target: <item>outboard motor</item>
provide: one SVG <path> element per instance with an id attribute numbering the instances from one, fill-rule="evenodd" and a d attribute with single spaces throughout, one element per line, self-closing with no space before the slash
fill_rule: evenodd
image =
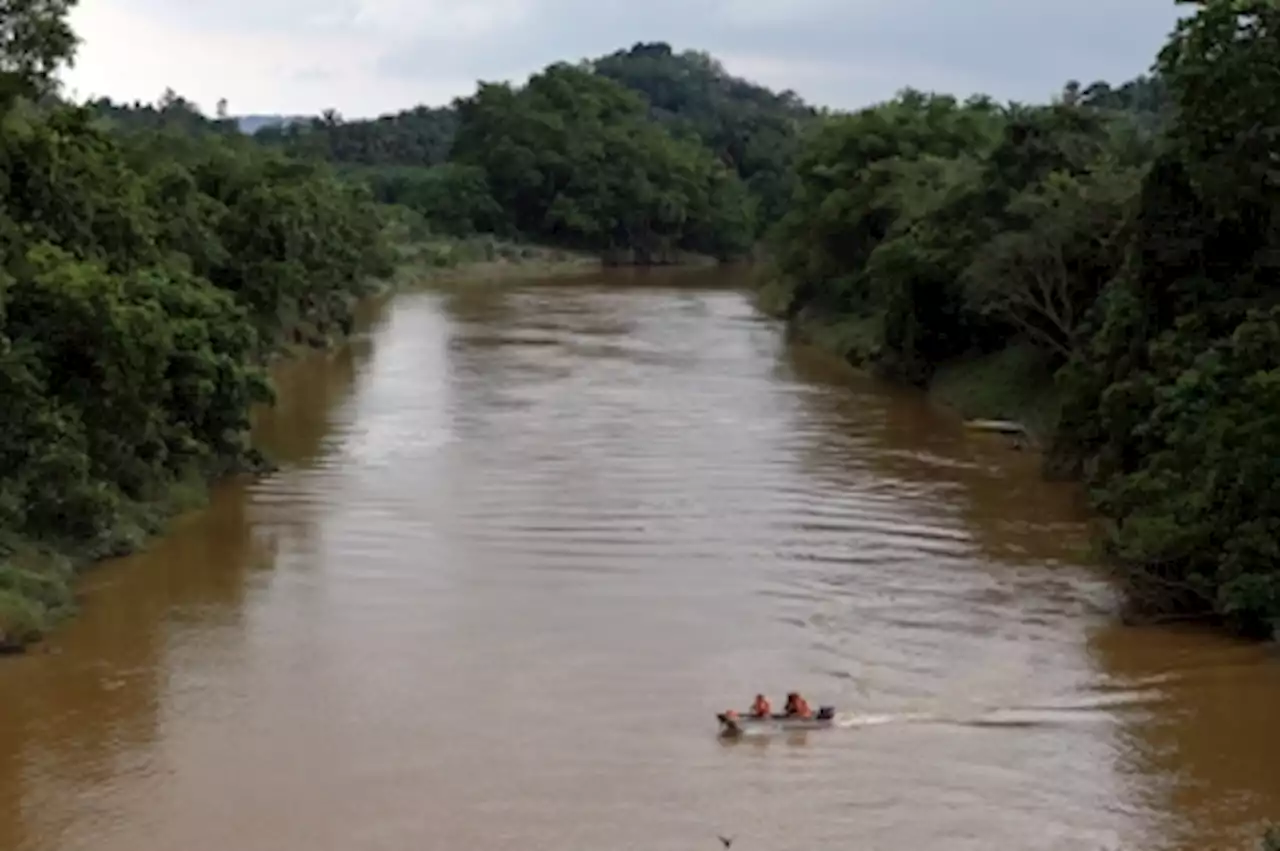
<path id="1" fill-rule="evenodd" d="M 738 722 L 738 713 L 732 709 L 728 711 L 720 713 L 716 715 L 722 726 L 722 730 L 721 735 L 728 736 L 737 736 L 743 731 Z"/>

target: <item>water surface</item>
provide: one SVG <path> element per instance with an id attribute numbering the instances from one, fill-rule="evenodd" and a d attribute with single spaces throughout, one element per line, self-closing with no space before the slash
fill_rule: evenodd
<path id="1" fill-rule="evenodd" d="M 1193 632 L 1120 629 L 1110 616 L 1111 594 L 1083 559 L 1087 537 L 1075 488 L 1039 481 L 1034 458 L 972 432 L 913 392 L 888 388 L 785 341 L 723 274 L 658 273 L 442 294 L 407 294 L 374 311 L 369 332 L 345 350 L 282 368 L 280 406 L 261 419 L 258 437 L 284 464 L 276 476 L 219 488 L 210 510 L 185 519 L 147 554 L 102 567 L 86 579 L 84 612 L 40 654 L 0 663 L 0 848 L 15 851 L 171 851 L 464 848 L 474 850 L 717 849 L 716 833 L 739 837 L 734 849 L 1249 849 L 1263 818 L 1280 815 L 1280 668 L 1267 650 Z M 841 729 L 725 744 L 715 737 L 713 713 L 763 689 L 780 699 L 791 688 L 841 708 Z"/>

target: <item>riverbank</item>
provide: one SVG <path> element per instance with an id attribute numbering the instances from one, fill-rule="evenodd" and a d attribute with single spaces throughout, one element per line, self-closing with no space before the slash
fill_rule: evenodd
<path id="1" fill-rule="evenodd" d="M 1150 624 L 1171 622 L 1196 623 L 1242 637 L 1274 641 L 1280 634 L 1280 620 L 1256 624 L 1235 622 L 1217 610 L 1182 611 L 1159 600 L 1154 605 L 1142 594 L 1153 594 L 1147 583 L 1146 565 L 1115 544 L 1122 534 L 1134 534 L 1105 512 L 1109 483 L 1080 470 L 1062 466 L 1054 451 L 1054 441 L 1061 440 L 1065 393 L 1043 350 L 1016 338 L 1005 347 L 992 353 L 955 358 L 938 364 L 919 388 L 928 398 L 963 418 L 971 429 L 997 434 L 1018 449 L 1029 449 L 1041 454 L 1043 476 L 1080 483 L 1094 516 L 1093 551 L 1126 594 L 1122 618 L 1126 624 Z M 884 351 L 877 335 L 884 326 L 883 316 L 849 316 L 837 318 L 787 317 L 779 307 L 772 285 L 756 280 L 757 305 L 763 312 L 785 321 L 789 337 L 842 358 L 849 365 L 895 383 L 906 384 L 894 371 L 883 367 Z M 1172 534 L 1161 526 L 1155 530 L 1166 535 Z"/>
<path id="2" fill-rule="evenodd" d="M 1061 400 L 1052 371 L 1039 349 L 1022 342 L 1016 342 L 996 352 L 953 360 L 940 365 L 921 388 L 932 400 L 954 411 L 966 420 L 983 420 L 1014 424 L 1020 429 L 1019 445 L 1044 446 L 1052 436 L 1060 415 Z M 787 320 L 788 333 L 794 339 L 836 355 L 855 368 L 875 371 L 875 362 L 882 349 L 876 335 L 883 324 L 883 317 L 869 315 L 834 319 L 809 317 Z M 764 313 L 785 320 L 773 286 L 758 282 L 756 304 Z"/>
<path id="3" fill-rule="evenodd" d="M 1038 350 L 1023 342 L 993 353 L 943 364 L 928 383 L 927 391 L 932 398 L 957 412 L 967 420 L 985 420 L 1017 423 L 1033 445 L 1044 446 L 1051 438 L 1060 416 L 1061 401 L 1052 372 L 1045 364 Z"/>
<path id="4" fill-rule="evenodd" d="M 258 476 L 276 469 L 271 460 L 252 448 L 242 459 L 217 461 L 206 472 L 192 472 L 146 502 L 121 503 L 113 526 L 92 544 L 32 540 L 0 529 L 0 646 L 0 654 L 21 652 L 31 647 L 76 611 L 75 581 L 82 572 L 105 560 L 137 553 L 166 532 L 175 518 L 206 505 L 212 485 L 240 475 Z M 372 298 L 386 298 L 401 289 L 422 284 L 449 284 L 471 279 L 521 279 L 590 273 L 601 268 L 601 260 L 588 254 L 502 241 L 489 237 L 458 239 L 436 238 L 395 241 L 398 262 L 392 275 L 354 288 L 338 312 L 347 318 L 358 304 Z M 332 349 L 345 344 L 352 329 L 349 318 L 333 320 L 298 320 L 279 334 L 274 345 L 262 353 L 261 366 L 267 367 L 320 350 Z"/>
<path id="5" fill-rule="evenodd" d="M 1100 81 L 1083 88 L 1073 81 L 1050 103 L 1005 108 L 986 98 L 955 99 L 915 92 L 825 122 L 805 141 L 788 212 L 769 233 L 780 311 L 803 326 L 816 317 L 835 317 L 847 336 L 871 315 L 874 370 L 959 405 L 966 413 L 1025 419 L 1043 440 L 1046 475 L 1083 482 L 1100 527 L 1099 542 L 1135 621 L 1178 619 L 1262 640 L 1280 634 L 1280 569 L 1275 542 L 1280 525 L 1273 461 L 1280 452 L 1279 311 L 1265 262 L 1280 245 L 1276 230 L 1255 226 L 1280 210 L 1280 193 L 1257 179 L 1263 148 L 1223 143 L 1277 125 L 1266 83 L 1278 57 L 1272 41 L 1280 16 L 1243 33 L 1232 4 L 1210 2 L 1179 21 L 1154 61 L 1151 74 L 1114 88 Z M 1055 367 L 1052 376 L 1025 363 L 1027 340 Z M 1203 96 L 1208 90 L 1230 92 L 1230 101 Z"/>

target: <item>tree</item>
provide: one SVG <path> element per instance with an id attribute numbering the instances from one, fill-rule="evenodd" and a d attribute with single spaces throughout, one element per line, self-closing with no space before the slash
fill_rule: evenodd
<path id="1" fill-rule="evenodd" d="M 1141 183 L 1126 261 L 1100 303 L 1092 340 L 1063 371 L 1064 421 L 1054 449 L 1060 463 L 1086 467 L 1098 510 L 1109 523 L 1108 544 L 1139 612 L 1217 618 L 1246 633 L 1272 633 L 1280 619 L 1280 565 L 1275 543 L 1280 532 L 1280 503 L 1276 499 L 1277 378 L 1280 374 L 1280 312 L 1274 258 L 1280 248 L 1280 180 L 1273 163 L 1274 140 L 1280 133 L 1280 102 L 1271 82 L 1280 72 L 1280 10 L 1272 4 L 1211 0 L 1180 22 L 1159 57 L 1158 72 L 1174 108 L 1165 141 Z"/>
<path id="2" fill-rule="evenodd" d="M 1018 194 L 1005 209 L 1010 217 L 1027 223 L 1022 227 L 1001 232 L 979 251 L 963 276 L 970 298 L 977 309 L 1007 321 L 1063 362 L 1075 354 L 1084 318 L 1122 262 L 1125 246 L 1123 227 L 1140 178 L 1139 171 L 1101 162 L 1079 176 L 1055 171 L 1045 180 Z"/>
<path id="3" fill-rule="evenodd" d="M 17 95 L 36 97 L 50 92 L 54 86 L 54 75 L 58 68 L 73 61 L 77 40 L 66 19 L 77 0 L 0 0 L 0 107 L 6 106 Z"/>

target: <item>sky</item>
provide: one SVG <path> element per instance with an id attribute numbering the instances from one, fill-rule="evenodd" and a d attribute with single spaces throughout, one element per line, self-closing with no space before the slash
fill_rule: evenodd
<path id="1" fill-rule="evenodd" d="M 889 98 L 904 87 L 961 95 L 984 91 L 999 100 L 1044 101 L 1068 80 L 1121 82 L 1147 71 L 1182 9 L 1170 0 L 634 0 L 80 0 L 71 21 L 82 41 L 74 67 L 62 75 L 69 95 L 155 102 L 167 86 L 210 113 L 224 97 L 232 114 L 315 114 L 331 107 L 350 120 L 425 105 L 440 105 L 473 92 L 477 81 L 521 80 L 551 62 L 597 57 L 642 41 L 666 41 L 676 49 L 708 50 L 732 73 L 780 90 L 790 88 L 811 103 L 846 110 Z"/>

